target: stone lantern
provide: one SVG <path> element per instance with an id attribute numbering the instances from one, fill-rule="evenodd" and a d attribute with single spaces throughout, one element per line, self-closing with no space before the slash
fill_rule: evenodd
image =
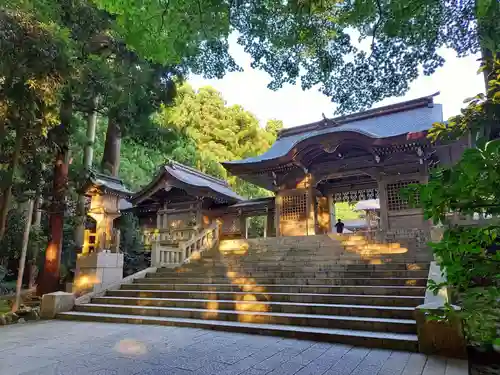
<path id="1" fill-rule="evenodd" d="M 120 179 L 93 172 L 85 185 L 84 190 L 86 196 L 90 197 L 90 208 L 87 214 L 96 221 L 96 232 L 86 230 L 83 251 L 78 255 L 74 282 L 72 286 L 72 292 L 78 292 L 98 291 L 106 286 L 120 281 L 123 277 L 123 267 L 124 257 L 119 250 L 119 243 L 120 235 L 119 230 L 113 229 L 113 221 L 120 216 L 120 202 L 130 198 L 132 194 L 124 185 Z"/>

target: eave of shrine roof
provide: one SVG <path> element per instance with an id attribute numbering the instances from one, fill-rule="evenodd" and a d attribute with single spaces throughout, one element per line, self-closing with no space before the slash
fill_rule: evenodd
<path id="1" fill-rule="evenodd" d="M 225 181 L 212 177 L 194 169 L 175 162 L 169 162 L 164 167 L 167 172 L 172 176 L 183 183 L 201 188 L 207 188 L 228 198 L 234 201 L 241 201 L 245 199 L 234 192 Z"/>
<path id="2" fill-rule="evenodd" d="M 433 123 L 443 121 L 442 104 L 433 104 L 431 99 L 429 104 L 410 109 L 406 109 L 385 113 L 381 110 L 380 114 L 364 118 L 360 118 L 362 114 L 358 114 L 358 120 L 354 115 L 351 119 L 347 117 L 322 121 L 304 126 L 303 129 L 312 129 L 301 132 L 292 132 L 293 128 L 283 134 L 273 145 L 268 151 L 258 156 L 241 160 L 224 162 L 223 166 L 249 165 L 281 158 L 285 156 L 302 142 L 308 139 L 319 136 L 337 133 L 348 132 L 362 135 L 374 139 L 390 138 L 410 133 L 427 131 L 431 128 Z"/>
<path id="3" fill-rule="evenodd" d="M 258 198 L 242 201 L 232 205 L 228 207 L 231 208 L 247 208 L 251 207 L 256 206 L 275 205 L 274 204 L 275 197 L 265 197 L 263 198 Z"/>

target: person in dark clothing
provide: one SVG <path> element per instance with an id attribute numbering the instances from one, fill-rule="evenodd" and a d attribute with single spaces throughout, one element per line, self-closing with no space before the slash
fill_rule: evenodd
<path id="1" fill-rule="evenodd" d="M 340 220 L 342 219 L 338 219 L 338 221 L 335 225 L 337 233 L 339 234 L 343 233 L 344 227 L 344 223 Z"/>

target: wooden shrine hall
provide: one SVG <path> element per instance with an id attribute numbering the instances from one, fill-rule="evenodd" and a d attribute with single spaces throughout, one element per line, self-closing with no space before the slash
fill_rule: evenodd
<path id="1" fill-rule="evenodd" d="M 297 236 L 321 234 L 332 232 L 334 221 L 333 207 L 336 202 L 355 202 L 377 198 L 380 204 L 379 221 L 375 232 L 379 240 L 397 237 L 421 237 L 417 240 L 425 244 L 428 239 L 429 223 L 425 221 L 421 210 L 410 206 L 399 194 L 401 189 L 413 183 L 427 181 L 429 168 L 439 163 L 454 163 L 461 155 L 466 143 L 437 146 L 430 143 L 426 136 L 433 123 L 443 121 L 442 105 L 434 103 L 434 95 L 383 107 L 282 130 L 273 146 L 264 154 L 242 160 L 222 163 L 229 172 L 245 180 L 274 192 L 274 197 L 246 200 L 232 191 L 226 182 L 171 160 L 163 167 L 153 181 L 130 199 L 134 211 L 146 233 L 160 235 L 162 241 L 184 241 L 209 228 L 217 221 L 220 225 L 220 235 L 227 238 L 247 238 L 247 217 L 265 216 L 265 236 Z"/>

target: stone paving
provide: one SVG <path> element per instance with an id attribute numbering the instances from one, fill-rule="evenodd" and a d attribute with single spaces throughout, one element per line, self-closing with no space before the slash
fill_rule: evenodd
<path id="1" fill-rule="evenodd" d="M 290 339 L 213 331 L 190 328 L 64 321 L 44 321 L 0 327 L 0 375 L 7 375 L 177 375 L 281 375 L 467 375 L 467 363 L 462 361 L 411 353 Z"/>

